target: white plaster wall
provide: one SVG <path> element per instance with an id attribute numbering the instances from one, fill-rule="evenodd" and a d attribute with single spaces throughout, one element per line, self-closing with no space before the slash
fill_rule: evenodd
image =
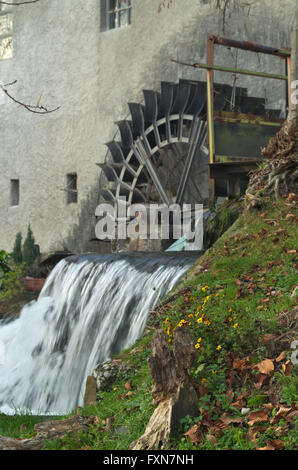
<path id="1" fill-rule="evenodd" d="M 12 59 L 0 62 L 0 82 L 7 83 L 17 79 L 18 83 L 10 91 L 19 98 L 30 103 L 36 103 L 41 93 L 43 103 L 50 107 L 62 106 L 58 112 L 44 116 L 34 115 L 8 101 L 0 106 L 0 248 L 12 249 L 16 233 L 21 230 L 24 236 L 29 222 L 42 252 L 66 248 L 80 252 L 93 249 L 88 240 L 93 239 L 94 213 L 98 195 L 99 170 L 95 163 L 104 161 L 106 150 L 104 143 L 113 139 L 116 131 L 115 121 L 128 117 L 127 101 L 142 101 L 142 89 L 158 89 L 161 80 L 177 81 L 181 78 L 205 79 L 205 72 L 183 67 L 170 62 L 170 57 L 192 62 L 206 61 L 206 33 L 223 34 L 222 12 L 214 9 L 214 0 L 174 0 L 172 7 L 157 14 L 159 0 L 134 0 L 132 26 L 105 32 L 100 32 L 100 15 L 99 0 L 41 0 L 36 4 L 13 8 L 14 18 L 14 55 Z M 225 35 L 232 38 L 255 41 L 274 46 L 290 46 L 290 34 L 296 0 L 260 0 L 253 5 L 249 15 L 247 10 L 230 11 L 226 19 Z M 284 68 L 278 59 L 249 53 L 240 53 L 238 67 L 270 71 L 274 62 L 274 71 L 283 74 Z M 238 86 L 248 86 L 256 96 L 264 96 L 265 87 L 273 106 L 277 104 L 284 87 L 245 78 L 238 81 Z M 79 204 L 66 205 L 66 193 L 60 190 L 66 187 L 66 174 L 77 172 L 79 184 Z M 20 178 L 20 205 L 15 208 L 10 207 L 10 179 Z M 230 51 L 219 48 L 215 62 L 234 65 Z M 219 73 L 215 79 L 230 82 L 231 78 Z"/>

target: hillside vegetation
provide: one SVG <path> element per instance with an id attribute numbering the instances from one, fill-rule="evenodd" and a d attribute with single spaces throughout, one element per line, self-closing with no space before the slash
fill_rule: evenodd
<path id="1" fill-rule="evenodd" d="M 171 348 L 175 329 L 185 325 L 191 330 L 196 345 L 197 357 L 191 371 L 191 379 L 199 397 L 198 414 L 197 418 L 186 417 L 181 423 L 179 436 L 167 444 L 168 448 L 181 449 L 294 449 L 297 445 L 297 431 L 294 426 L 298 416 L 297 398 L 297 365 L 292 364 L 291 343 L 297 339 L 297 256 L 296 243 L 297 197 L 293 194 L 275 201 L 264 197 L 262 209 L 245 211 L 225 234 L 205 254 L 187 274 L 176 290 L 152 314 L 143 336 L 134 347 L 120 355 L 118 359 L 134 365 L 133 371 L 120 375 L 109 391 L 99 393 L 96 405 L 76 410 L 77 414 L 89 417 L 89 431 L 72 434 L 66 438 L 47 442 L 46 449 L 128 449 L 130 444 L 143 433 L 154 409 L 152 402 L 152 381 L 146 361 L 151 354 L 150 343 L 156 329 L 163 328 Z M 0 435 L 23 438 L 34 435 L 33 426 L 38 419 L 26 416 L 11 418 L 0 417 Z"/>

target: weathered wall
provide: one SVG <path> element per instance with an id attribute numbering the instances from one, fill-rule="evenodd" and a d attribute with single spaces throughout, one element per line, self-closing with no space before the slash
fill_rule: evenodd
<path id="1" fill-rule="evenodd" d="M 93 236 L 94 212 L 98 197 L 99 171 L 95 163 L 104 161 L 106 153 L 105 142 L 113 139 L 116 131 L 115 121 L 128 117 L 127 101 L 142 101 L 142 89 L 159 89 L 160 80 L 176 81 L 180 78 L 204 79 L 206 73 L 171 63 L 170 58 L 194 62 L 206 60 L 206 33 L 222 34 L 224 28 L 226 37 L 255 41 L 274 46 L 290 46 L 290 34 L 296 0 L 258 0 L 250 8 L 233 8 L 242 0 L 231 2 L 232 8 L 227 11 L 224 25 L 222 11 L 215 9 L 215 0 L 175 0 L 171 8 L 157 14 L 159 0 L 134 0 L 132 26 L 100 33 L 100 15 L 99 0 L 41 0 L 35 4 L 14 8 L 14 58 L 0 62 L 0 80 L 5 83 L 18 79 L 18 84 L 10 91 L 26 102 L 35 103 L 42 92 L 44 101 L 49 107 L 62 106 L 55 114 L 43 116 L 31 114 L 7 100 L 0 108 L 0 248 L 11 249 L 17 232 L 22 231 L 24 236 L 29 222 L 42 251 L 66 248 L 80 252 L 93 249 L 89 241 Z M 278 59 L 242 52 L 238 58 L 238 66 L 270 71 L 274 62 L 274 71 L 284 73 L 284 67 Z M 277 86 L 262 81 L 243 78 L 237 84 L 250 86 L 255 95 L 264 96 L 266 90 L 270 106 L 280 107 L 279 101 L 285 85 Z M 78 173 L 79 183 L 79 204 L 66 204 L 66 173 Z M 18 207 L 9 207 L 10 179 L 20 178 L 21 199 Z M 234 65 L 235 61 L 231 53 L 220 48 L 216 62 Z M 231 77 L 218 74 L 215 79 L 231 82 Z"/>

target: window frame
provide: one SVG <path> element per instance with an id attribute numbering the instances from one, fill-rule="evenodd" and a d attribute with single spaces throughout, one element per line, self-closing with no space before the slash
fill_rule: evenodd
<path id="1" fill-rule="evenodd" d="M 75 171 L 71 173 L 67 173 L 66 177 L 67 189 L 66 188 L 67 195 L 66 199 L 67 205 L 72 204 L 78 204 L 78 175 Z M 74 189 L 70 186 L 74 185 L 75 189 Z"/>
<path id="2" fill-rule="evenodd" d="M 11 178 L 13 179 L 10 179 L 10 207 L 19 207 L 20 205 L 20 179 L 15 178 Z"/>
<path id="3" fill-rule="evenodd" d="M 133 0 L 127 0 L 128 4 L 124 7 L 118 7 L 117 4 L 122 0 L 116 0 L 116 5 L 114 9 L 110 9 L 110 0 L 104 0 L 105 16 L 105 21 L 106 25 L 104 29 L 106 31 L 116 30 L 130 26 L 132 22 L 132 16 Z M 127 12 L 127 22 L 125 25 L 121 25 L 121 23 L 120 16 L 121 12 Z M 111 27 L 112 22 L 111 19 L 114 14 L 115 16 L 115 26 Z"/>

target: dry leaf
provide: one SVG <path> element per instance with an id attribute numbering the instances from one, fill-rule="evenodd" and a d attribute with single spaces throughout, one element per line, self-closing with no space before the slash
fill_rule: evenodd
<path id="1" fill-rule="evenodd" d="M 262 451 L 272 451 L 276 449 L 271 445 L 269 441 L 268 440 L 267 446 L 266 446 L 262 448 L 257 448 L 257 450 Z"/>
<path id="2" fill-rule="evenodd" d="M 217 440 L 215 436 L 210 434 L 206 436 L 208 437 L 207 438 L 212 444 L 217 445 Z"/>
<path id="3" fill-rule="evenodd" d="M 262 363 L 257 364 L 257 367 L 262 374 L 270 375 L 274 370 L 274 365 L 273 361 L 269 359 L 266 359 L 261 362 Z"/>
<path id="4" fill-rule="evenodd" d="M 262 387 L 264 383 L 269 377 L 268 375 L 264 374 L 260 374 L 256 377 L 258 380 L 254 385 L 257 390 L 260 390 Z"/>
<path id="5" fill-rule="evenodd" d="M 283 441 L 279 440 L 271 440 L 267 442 L 269 444 L 267 445 L 272 445 L 276 450 L 280 450 L 284 448 L 285 447 L 285 443 Z"/>
<path id="6" fill-rule="evenodd" d="M 131 390 L 132 388 L 130 383 L 128 381 L 124 386 L 125 389 L 127 390 Z"/>
<path id="7" fill-rule="evenodd" d="M 261 410 L 256 412 L 251 413 L 248 417 L 248 424 L 249 426 L 253 426 L 256 423 L 262 422 L 266 422 L 268 419 L 268 411 Z"/>
<path id="8" fill-rule="evenodd" d="M 288 361 L 284 364 L 282 364 L 282 369 L 284 373 L 286 376 L 290 376 L 291 375 L 291 371 L 292 367 L 291 366 L 290 361 Z"/>
<path id="9" fill-rule="evenodd" d="M 199 430 L 199 425 L 195 424 L 189 431 L 184 434 L 186 436 L 189 438 L 190 442 L 194 443 L 198 443 L 201 439 L 201 434 Z"/>
<path id="10" fill-rule="evenodd" d="M 243 422 L 243 418 L 239 417 L 235 418 L 231 418 L 228 416 L 222 416 L 220 419 L 220 420 L 225 426 L 229 426 L 231 424 L 241 424 Z"/>
<path id="11" fill-rule="evenodd" d="M 275 339 L 276 337 L 276 335 L 272 334 L 265 334 L 262 338 L 265 343 L 267 343 Z"/>
<path id="12" fill-rule="evenodd" d="M 263 404 L 262 406 L 269 411 L 273 410 L 274 409 L 274 405 L 271 403 L 267 403 L 269 404 Z"/>
<path id="13" fill-rule="evenodd" d="M 278 363 L 281 362 L 286 359 L 286 352 L 284 351 L 274 360 Z"/>

